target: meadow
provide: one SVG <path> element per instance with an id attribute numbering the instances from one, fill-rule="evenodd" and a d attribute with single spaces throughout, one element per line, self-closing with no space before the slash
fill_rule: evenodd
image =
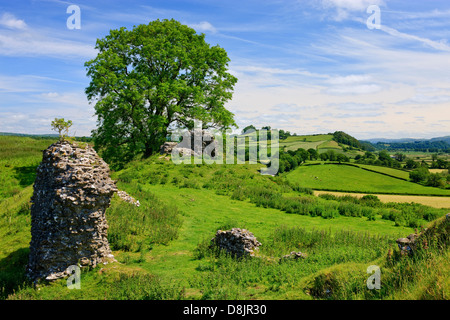
<path id="1" fill-rule="evenodd" d="M 20 154 L 17 141 L 3 144 L 2 152 L 15 161 L 3 160 L 1 169 L 10 176 L 0 184 L 0 191 L 16 189 L 13 194 L 5 192 L 0 204 L 0 298 L 13 300 L 28 299 L 128 299 L 136 300 L 219 299 L 448 299 L 450 286 L 448 279 L 449 256 L 447 246 L 448 228 L 442 227 L 446 210 L 416 204 L 384 203 L 375 197 L 329 196 L 313 196 L 313 190 L 301 181 L 293 181 L 288 177 L 263 177 L 258 171 L 262 165 L 224 165 L 188 164 L 176 165 L 169 159 L 159 155 L 129 163 L 123 170 L 111 172 L 119 187 L 140 201 L 141 207 L 136 207 L 122 201 L 115 196 L 107 213 L 109 243 L 118 262 L 83 271 L 81 277 L 81 290 L 68 290 L 64 280 L 40 284 L 36 289 L 24 276 L 30 238 L 30 198 L 32 194 L 33 170 L 25 171 L 19 180 L 15 168 L 25 165 L 34 167 L 39 163 L 46 142 L 31 139 L 26 141 L 29 150 Z M 218 229 L 226 230 L 233 227 L 246 228 L 252 232 L 262 244 L 255 258 L 240 260 L 208 248 L 209 242 Z M 439 226 L 434 238 L 430 238 L 427 251 L 412 258 L 401 256 L 394 240 L 435 224 Z M 369 265 L 380 265 L 383 277 L 382 290 L 369 290 L 365 285 L 368 275 L 366 270 Z M 307 255 L 306 259 L 294 261 L 280 259 L 292 251 L 301 251 Z M 331 165 L 310 167 L 342 167 Z M 392 178 L 396 183 L 407 181 Z"/>
<path id="2" fill-rule="evenodd" d="M 354 166 L 334 164 L 319 164 L 317 165 L 302 166 L 293 171 L 288 173 L 286 177 L 289 181 L 301 183 L 305 187 L 320 190 L 353 192 L 358 193 L 390 194 L 425 195 L 450 196 L 450 191 L 448 190 L 424 186 L 400 179 L 395 178 L 386 174 L 380 174 L 374 171 L 382 170 L 385 173 L 389 172 L 389 175 L 397 175 L 401 178 L 404 173 L 393 173 L 395 169 L 371 166 L 371 171 L 363 170 L 370 166 L 364 166 L 364 169 Z"/>

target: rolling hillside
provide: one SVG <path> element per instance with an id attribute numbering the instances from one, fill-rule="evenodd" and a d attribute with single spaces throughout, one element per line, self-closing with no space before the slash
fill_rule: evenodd
<path id="1" fill-rule="evenodd" d="M 27 138 L 5 138 L 1 155 L 0 168 L 5 175 L 0 184 L 3 198 L 0 202 L 0 298 L 13 300 L 36 299 L 52 300 L 57 299 L 158 300 L 195 299 L 212 300 L 269 299 L 329 299 L 320 292 L 331 292 L 336 299 L 401 299 L 406 297 L 448 299 L 448 285 L 445 281 L 445 274 L 448 270 L 448 251 L 437 250 L 430 244 L 431 255 L 428 259 L 401 260 L 394 239 L 414 232 L 414 227 L 426 225 L 445 215 L 446 211 L 418 205 L 398 204 L 384 204 L 373 199 L 339 198 L 332 200 L 312 195 L 303 183 L 290 182 L 290 173 L 287 178 L 262 176 L 256 171 L 261 165 L 176 165 L 165 157 L 159 155 L 129 163 L 124 170 L 112 172 L 112 178 L 118 180 L 118 187 L 140 201 L 141 207 L 135 207 L 115 197 L 106 213 L 109 226 L 108 236 L 114 256 L 119 262 L 83 271 L 81 275 L 81 290 L 68 290 L 65 280 L 41 284 L 36 288 L 26 280 L 24 273 L 28 257 L 30 237 L 30 212 L 29 201 L 33 191 L 34 171 L 42 156 L 43 142 Z M 227 255 L 217 254 L 208 248 L 210 240 L 218 229 L 226 230 L 234 227 L 247 228 L 263 243 L 256 259 L 236 260 Z M 394 277 L 386 277 L 382 291 L 369 291 L 365 285 L 367 266 L 375 264 L 381 266 L 385 275 L 396 274 L 399 268 L 407 267 L 424 275 L 419 279 L 405 277 L 399 284 Z M 307 258 L 301 261 L 285 261 L 280 258 L 294 250 L 307 253 Z M 353 167 L 348 168 L 384 178 L 390 177 Z M 325 169 L 345 167 L 333 165 L 318 165 L 309 167 Z M 338 182 L 350 173 L 334 174 Z M 428 283 L 440 283 L 439 287 L 430 289 Z M 393 260 L 385 259 L 393 249 Z M 331 284 L 321 281 L 329 278 L 333 280 Z M 407 182 L 392 177 L 397 182 Z M 365 184 L 355 184 L 362 188 Z"/>

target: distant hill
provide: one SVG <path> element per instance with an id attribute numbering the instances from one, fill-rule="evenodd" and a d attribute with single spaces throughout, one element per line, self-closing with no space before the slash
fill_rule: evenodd
<path id="1" fill-rule="evenodd" d="M 13 136 L 30 137 L 46 138 L 50 137 L 52 138 L 56 137 L 56 138 L 60 135 L 56 134 L 32 134 L 14 133 L 4 132 L 0 132 L 0 135 L 7 136 Z"/>
<path id="2" fill-rule="evenodd" d="M 53 133 L 45 134 L 32 134 L 14 133 L 4 132 L 0 132 L 0 136 L 11 136 L 28 137 L 38 139 L 53 138 L 57 138 L 60 136 L 57 134 L 51 134 Z M 77 140 L 83 141 L 84 140 L 89 141 L 93 138 L 84 136 L 82 137 L 78 137 L 78 136 L 74 138 Z"/>
<path id="3" fill-rule="evenodd" d="M 431 152 L 450 152 L 450 136 L 446 136 L 444 137 L 439 137 L 428 139 L 412 139 L 408 138 L 402 139 L 368 139 L 367 141 L 372 144 L 375 148 L 380 150 L 384 149 L 392 151 L 408 151 Z"/>
<path id="4" fill-rule="evenodd" d="M 450 144 L 450 136 L 445 136 L 443 137 L 439 137 L 427 139 L 423 139 L 405 138 L 395 139 L 377 138 L 365 139 L 365 141 L 367 141 L 373 144 L 375 144 L 379 142 L 386 143 L 412 143 L 418 141 L 422 142 L 427 141 L 433 142 L 436 141 L 444 141 Z"/>

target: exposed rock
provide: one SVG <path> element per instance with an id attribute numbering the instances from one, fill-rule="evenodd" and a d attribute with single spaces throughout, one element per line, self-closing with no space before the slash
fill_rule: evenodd
<path id="1" fill-rule="evenodd" d="M 109 176 L 109 167 L 97 154 L 94 149 L 86 144 L 84 148 L 79 147 L 68 142 L 64 141 L 53 144 L 43 152 L 43 159 L 37 170 L 31 209 L 31 236 L 29 262 L 27 268 L 27 276 L 33 280 L 44 279 L 52 280 L 67 276 L 67 268 L 72 265 L 93 266 L 103 263 L 114 261 L 107 238 L 108 225 L 105 216 L 105 211 L 110 204 L 111 197 L 118 191 L 114 183 Z"/>
<path id="2" fill-rule="evenodd" d="M 291 253 L 282 257 L 281 257 L 280 261 L 287 260 L 291 260 L 306 259 L 307 257 L 307 255 L 305 253 L 292 251 Z"/>
<path id="3" fill-rule="evenodd" d="M 428 227 L 421 230 L 421 232 L 408 235 L 406 238 L 400 238 L 396 240 L 397 243 L 400 250 L 401 254 L 406 255 L 413 255 L 416 250 L 421 249 L 428 249 L 431 244 L 437 247 L 443 248 L 448 246 L 449 242 L 450 226 L 450 213 L 447 213 L 444 218 L 438 219 L 431 223 Z"/>
<path id="4" fill-rule="evenodd" d="M 410 239 L 406 238 L 400 238 L 396 240 L 396 242 L 398 245 L 398 246 L 402 253 L 408 254 L 412 253 L 412 245 Z"/>
<path id="5" fill-rule="evenodd" d="M 225 250 L 229 253 L 236 257 L 249 256 L 254 256 L 256 251 L 260 249 L 258 248 L 261 244 L 252 233 L 245 229 L 236 228 L 232 228 L 231 230 L 224 231 L 218 230 L 214 238 L 211 239 L 211 245 Z"/>
<path id="6" fill-rule="evenodd" d="M 403 254 L 408 254 L 412 255 L 416 249 L 416 240 L 418 239 L 419 235 L 420 234 L 411 234 L 404 238 L 400 238 L 396 240 L 396 244 L 397 243 L 399 248 Z"/>
<path id="7" fill-rule="evenodd" d="M 117 195 L 124 201 L 132 204 L 138 207 L 140 206 L 140 202 L 132 197 L 127 193 L 124 191 L 117 191 Z"/>
<path id="8" fill-rule="evenodd" d="M 217 142 L 213 134 L 205 130 L 196 129 L 194 130 L 187 131 L 183 134 L 181 143 L 173 142 L 165 142 L 160 148 L 160 154 L 171 154 L 174 150 L 181 155 L 202 156 L 207 147 L 206 153 L 210 155 L 211 157 L 215 157 L 216 153 Z"/>
<path id="9" fill-rule="evenodd" d="M 164 142 L 164 143 L 160 148 L 160 153 L 163 154 L 170 154 L 172 152 L 173 148 L 177 146 L 178 143 L 176 142 Z"/>

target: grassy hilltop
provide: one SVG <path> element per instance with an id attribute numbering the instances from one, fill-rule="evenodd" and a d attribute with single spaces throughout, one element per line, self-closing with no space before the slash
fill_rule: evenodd
<path id="1" fill-rule="evenodd" d="M 81 272 L 81 290 L 68 290 L 65 280 L 40 285 L 39 291 L 26 281 L 24 274 L 30 238 L 30 200 L 36 168 L 41 159 L 43 150 L 54 141 L 0 136 L 0 295 L 2 299 L 449 299 L 449 276 L 448 226 L 444 216 L 450 209 L 433 208 L 415 203 L 384 203 L 375 196 L 362 197 L 326 195 L 314 196 L 312 189 L 320 187 L 320 179 L 339 180 L 334 189 L 344 190 L 358 176 L 369 180 L 350 191 L 432 194 L 448 195 L 448 190 L 418 185 L 403 179 L 344 165 L 302 165 L 294 170 L 276 177 L 262 176 L 258 171 L 262 165 L 200 165 L 188 164 L 176 165 L 167 157 L 156 155 L 144 160 L 136 160 L 112 174 L 119 187 L 140 201 L 140 208 L 124 202 L 115 196 L 107 213 L 109 243 L 118 262 Z M 262 245 L 256 258 L 239 261 L 208 249 L 209 241 L 218 229 L 226 230 L 233 227 L 243 227 L 253 232 Z M 401 255 L 394 240 L 435 224 L 426 246 L 412 258 Z M 294 151 L 306 143 L 319 149 L 343 147 L 335 145 L 328 135 L 291 137 L 279 143 Z M 381 267 L 382 290 L 370 290 L 366 288 L 367 268 L 370 264 Z M 279 257 L 298 250 L 307 254 L 307 258 L 300 261 L 281 261 Z"/>

